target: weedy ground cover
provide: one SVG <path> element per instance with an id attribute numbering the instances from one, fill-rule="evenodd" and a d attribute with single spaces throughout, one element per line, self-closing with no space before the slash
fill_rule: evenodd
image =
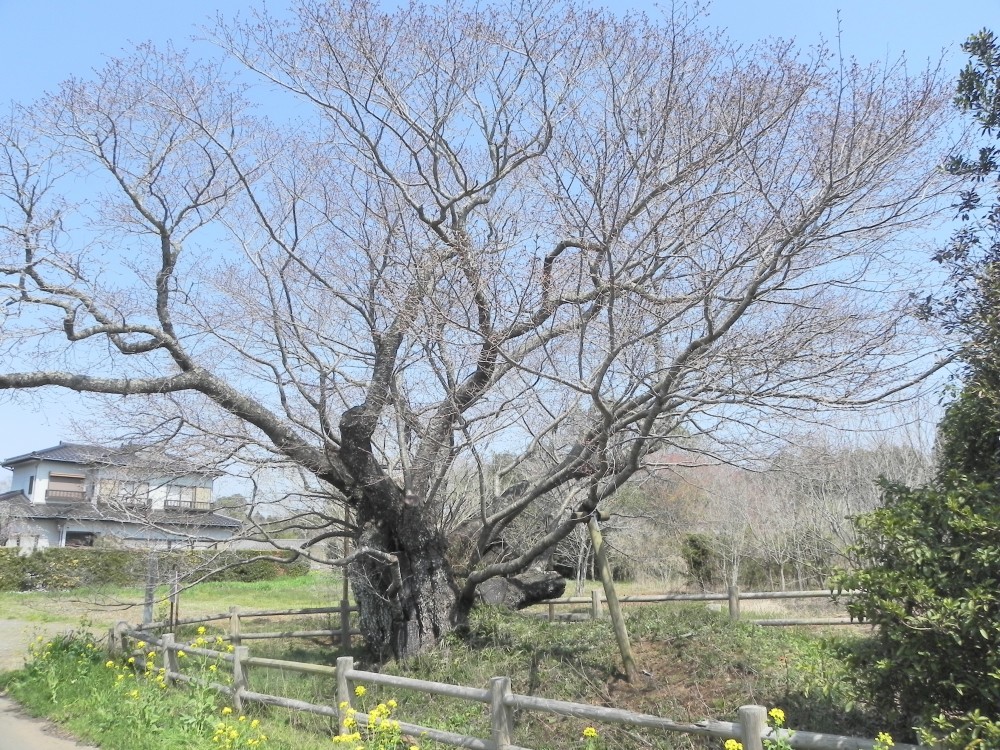
<path id="1" fill-rule="evenodd" d="M 784 709 L 789 727 L 870 737 L 887 728 L 857 700 L 843 658 L 864 637 L 853 629 L 762 628 L 729 619 L 702 606 L 650 605 L 627 610 L 628 623 L 642 677 L 632 685 L 624 680 L 608 622 L 550 623 L 537 618 L 486 607 L 476 610 L 466 631 L 447 640 L 437 649 L 401 663 L 374 665 L 359 648 L 354 654 L 357 667 L 448 683 L 483 687 L 493 675 L 510 676 L 516 693 L 631 709 L 684 721 L 706 718 L 734 719 L 737 707 L 751 702 Z M 381 734 L 369 736 L 356 727 L 339 727 L 329 718 L 253 705 L 243 717 L 222 714 L 227 699 L 198 687 L 165 688 L 156 665 L 148 671 L 143 657 L 130 664 L 108 659 L 102 644 L 87 637 L 36 643 L 28 668 L 0 677 L 0 684 L 34 713 L 47 715 L 67 724 L 72 731 L 107 748 L 167 750 L 209 747 L 295 749 L 330 748 L 333 736 L 343 748 L 438 747 L 425 739 L 394 734 L 391 722 L 397 720 L 488 738 L 490 717 L 484 705 L 371 686 L 355 700 L 355 708 L 369 712 L 385 705 L 389 724 Z M 721 749 L 723 743 L 528 712 L 516 714 L 515 743 L 540 750 L 580 747 L 590 750 L 697 748 Z M 206 591 L 196 607 L 219 612 L 218 596 L 275 609 L 315 604 L 294 599 L 309 588 L 308 582 L 283 581 L 241 585 L 217 584 L 227 592 Z M 278 670 L 250 669 L 250 689 L 331 706 L 336 704 L 334 680 Z M 284 639 L 248 642 L 252 655 L 334 665 L 339 652 L 328 639 Z M 182 670 L 221 682 L 229 665 L 187 655 L 182 660 Z M 214 642 L 224 629 L 209 624 L 203 633 L 190 626 L 177 634 L 184 643 Z M 329 628 L 327 618 L 295 621 L 294 629 Z M 260 629 L 288 629 L 284 620 L 280 628 L 262 621 Z"/>

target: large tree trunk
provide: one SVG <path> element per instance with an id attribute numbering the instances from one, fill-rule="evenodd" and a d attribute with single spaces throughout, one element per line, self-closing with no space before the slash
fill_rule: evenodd
<path id="1" fill-rule="evenodd" d="M 360 615 L 360 628 L 367 645 L 381 661 L 390 657 L 405 659 L 436 644 L 442 637 L 452 630 L 461 618 L 458 602 L 458 594 L 445 553 L 444 541 L 437 532 L 419 528 L 419 524 L 411 523 L 401 530 L 384 521 L 363 526 L 357 541 L 359 549 L 368 549 L 381 555 L 364 555 L 351 565 L 349 575 Z M 386 562 L 393 557 L 396 562 Z"/>

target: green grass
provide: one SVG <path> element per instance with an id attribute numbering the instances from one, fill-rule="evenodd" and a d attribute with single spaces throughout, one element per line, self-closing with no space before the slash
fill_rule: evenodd
<path id="1" fill-rule="evenodd" d="M 321 606 L 336 606 L 342 595 L 341 577 L 329 573 L 313 572 L 303 576 L 248 583 L 230 582 L 204 583 L 182 591 L 180 607 L 182 618 L 226 612 L 233 603 L 255 609 L 284 609 Z M 45 623 L 78 624 L 83 617 L 101 627 L 109 627 L 119 620 L 135 623 L 141 621 L 144 593 L 140 587 L 96 587 L 57 592 L 0 592 L 0 619 Z M 168 588 L 160 587 L 157 592 L 157 612 L 162 615 Z"/>
<path id="2" fill-rule="evenodd" d="M 636 710 L 686 722 L 706 718 L 734 720 L 738 706 L 751 703 L 784 708 L 791 728 L 872 737 L 884 727 L 857 702 L 842 656 L 859 642 L 856 630 L 825 631 L 802 628 L 764 628 L 729 621 L 725 615 L 698 605 L 657 605 L 626 608 L 628 625 L 642 677 L 632 686 L 623 680 L 613 636 L 608 621 L 550 624 L 539 618 L 483 607 L 474 613 L 467 632 L 447 638 L 438 649 L 405 662 L 373 666 L 358 649 L 355 666 L 452 684 L 485 687 L 492 676 L 510 676 L 516 693 Z M 225 612 L 232 603 L 255 609 L 282 609 L 335 603 L 340 597 L 339 581 L 320 576 L 250 584 L 206 584 L 186 594 L 181 614 Z M 103 739 L 94 718 L 93 701 L 79 696 L 51 696 L 51 681 L 71 680 L 80 692 L 91 687 L 108 692 L 100 669 L 79 674 L 70 671 L 59 679 L 29 670 L 2 678 L 13 696 L 35 711 L 69 723 L 70 729 L 91 740 Z M 489 718 L 485 705 L 430 697 L 415 692 L 369 689 L 366 708 L 391 698 L 400 704 L 394 715 L 400 720 L 488 738 Z M 329 739 L 335 729 L 327 718 L 258 706 L 252 715 L 268 727 L 269 749 L 331 747 Z M 515 743 L 542 750 L 580 746 L 585 721 L 521 711 L 516 718 Z M 251 669 L 249 689 L 331 706 L 336 702 L 333 680 L 276 670 Z M 601 745 L 608 750 L 639 748 L 718 748 L 722 743 L 599 724 Z M 246 642 L 252 655 L 333 665 L 340 652 L 326 639 L 286 639 Z M 246 630 L 336 629 L 336 616 L 248 621 Z M 151 750 L 172 750 L 171 735 L 188 730 L 157 715 L 163 744 L 142 743 Z M 175 720 L 192 701 L 186 689 L 169 690 L 170 700 L 180 700 L 168 712 Z M 223 624 L 209 624 L 208 637 L 223 634 Z M 178 635 L 190 641 L 196 631 L 190 626 Z M 423 749 L 434 747 L 434 743 L 418 741 Z"/>

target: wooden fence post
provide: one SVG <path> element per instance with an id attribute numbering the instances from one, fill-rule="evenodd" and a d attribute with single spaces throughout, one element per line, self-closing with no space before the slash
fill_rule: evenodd
<path id="1" fill-rule="evenodd" d="M 738 708 L 738 723 L 740 724 L 741 740 L 744 750 L 763 750 L 762 736 L 767 728 L 767 708 L 757 705 L 746 705 Z"/>
<path id="2" fill-rule="evenodd" d="M 245 646 L 238 646 L 234 649 L 233 658 L 233 683 L 232 687 L 233 707 L 238 714 L 243 714 L 243 705 L 242 694 L 247 688 L 247 677 L 244 663 L 249 657 L 249 649 Z"/>
<path id="3" fill-rule="evenodd" d="M 239 647 L 241 643 L 240 634 L 240 625 L 239 606 L 231 606 L 229 610 L 230 614 L 229 632 L 230 642 L 234 647 Z"/>
<path id="4" fill-rule="evenodd" d="M 167 670 L 165 677 L 167 686 L 173 685 L 177 679 L 171 675 L 180 673 L 180 664 L 176 649 L 175 635 L 172 633 L 162 634 L 161 640 L 163 653 L 163 665 Z"/>
<path id="5" fill-rule="evenodd" d="M 555 621 L 555 605 L 553 602 L 549 602 L 548 607 L 548 622 L 551 623 Z"/>
<path id="6" fill-rule="evenodd" d="M 118 656 L 124 653 L 124 631 L 128 628 L 128 624 L 122 621 L 118 621 L 109 631 L 109 648 L 111 655 Z"/>
<path id="7" fill-rule="evenodd" d="M 343 729 L 343 723 L 347 716 L 347 711 L 351 707 L 353 694 L 346 676 L 347 672 L 354 669 L 354 662 L 353 657 L 348 656 L 337 657 L 336 668 L 336 692 L 340 725 Z"/>
<path id="8" fill-rule="evenodd" d="M 728 600 L 729 616 L 731 621 L 738 621 L 740 618 L 740 605 L 739 590 L 738 586 L 732 585 L 727 588 Z"/>
<path id="9" fill-rule="evenodd" d="M 592 590 L 591 613 L 591 620 L 602 619 L 602 610 L 600 592 L 596 589 Z"/>
<path id="10" fill-rule="evenodd" d="M 504 703 L 504 699 L 512 694 L 510 677 L 492 677 L 489 684 L 492 746 L 493 750 L 505 750 L 512 744 L 513 716 L 512 708 Z"/>
<path id="11" fill-rule="evenodd" d="M 351 644 L 350 627 L 350 605 L 348 600 L 345 596 L 340 603 L 340 648 L 345 651 L 350 649 Z"/>

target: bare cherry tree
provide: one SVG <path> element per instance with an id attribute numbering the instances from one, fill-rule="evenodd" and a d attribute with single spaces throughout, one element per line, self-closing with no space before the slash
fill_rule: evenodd
<path id="1" fill-rule="evenodd" d="M 779 437 L 785 421 L 878 401 L 935 367 L 935 350 L 912 315 L 900 253 L 935 218 L 947 179 L 937 167 L 949 96 L 934 70 L 912 76 L 902 64 L 862 67 L 780 41 L 739 48 L 680 8 L 653 19 L 552 2 L 483 6 L 412 4 L 388 15 L 369 2 L 301 0 L 290 23 L 257 14 L 215 30 L 219 59 L 196 62 L 179 53 L 146 48 L 11 114 L 1 136 L 0 389 L 66 388 L 93 394 L 119 394 L 118 412 L 148 437 L 189 435 L 235 462 L 272 462 L 304 472 L 350 514 L 329 513 L 317 538 L 353 537 L 349 568 L 370 645 L 404 656 L 433 643 L 465 617 L 484 581 L 523 572 L 683 431 L 717 453 Z M 543 534 L 518 550 L 501 546 L 506 529 L 539 502 L 559 510 Z"/>

